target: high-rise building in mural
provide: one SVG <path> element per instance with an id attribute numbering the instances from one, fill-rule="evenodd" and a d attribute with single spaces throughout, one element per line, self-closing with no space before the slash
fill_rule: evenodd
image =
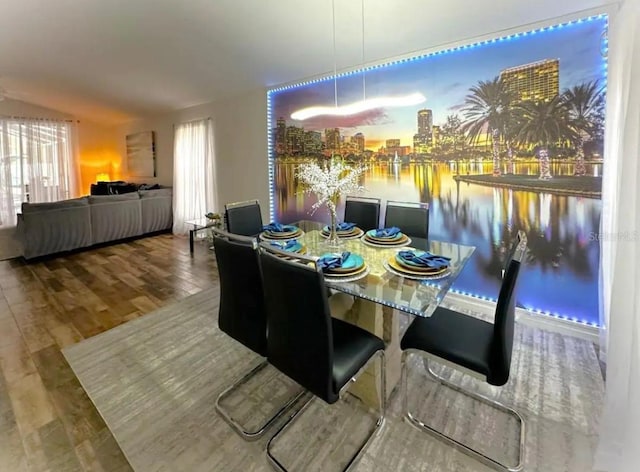
<path id="1" fill-rule="evenodd" d="M 293 126 L 288 126 L 286 129 L 286 152 L 291 155 L 299 154 L 303 151 L 304 143 L 304 130 L 305 129 Z"/>
<path id="2" fill-rule="evenodd" d="M 340 150 L 340 144 L 341 140 L 340 133 L 340 128 L 326 128 L 325 131 L 325 147 L 327 151 L 336 152 Z"/>
<path id="3" fill-rule="evenodd" d="M 422 109 L 417 112 L 418 124 L 418 134 L 423 135 L 430 135 L 433 123 L 433 115 L 432 110 L 428 109 Z"/>
<path id="4" fill-rule="evenodd" d="M 364 133 L 356 133 L 351 139 L 351 141 L 355 143 L 358 151 L 359 153 L 363 153 L 365 149 L 365 138 L 363 134 Z"/>
<path id="5" fill-rule="evenodd" d="M 322 150 L 322 144 L 321 133 L 316 131 L 304 131 L 304 154 L 307 155 L 319 154 Z"/>
<path id="6" fill-rule="evenodd" d="M 286 124 L 285 119 L 281 117 L 277 119 L 277 125 L 275 131 L 274 141 L 276 154 L 282 154 L 286 152 Z"/>
<path id="7" fill-rule="evenodd" d="M 522 65 L 502 70 L 500 74 L 500 79 L 504 81 L 509 92 L 511 92 L 516 102 L 532 100 L 537 102 L 544 101 L 549 101 L 559 94 L 559 59 L 547 59 L 540 61 Z"/>
<path id="8" fill-rule="evenodd" d="M 433 145 L 432 137 L 433 121 L 433 113 L 431 109 L 422 109 L 417 112 L 417 119 L 418 131 L 413 138 L 413 143 L 414 153 L 418 154 L 422 154 L 430 152 Z"/>

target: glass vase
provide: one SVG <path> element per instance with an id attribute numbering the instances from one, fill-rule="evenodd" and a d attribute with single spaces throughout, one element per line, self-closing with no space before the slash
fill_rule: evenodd
<path id="1" fill-rule="evenodd" d="M 337 216 L 335 210 L 329 209 L 330 217 L 329 231 L 329 235 L 326 242 L 327 246 L 331 248 L 339 248 L 342 244 L 342 240 L 338 237 L 337 228 Z"/>

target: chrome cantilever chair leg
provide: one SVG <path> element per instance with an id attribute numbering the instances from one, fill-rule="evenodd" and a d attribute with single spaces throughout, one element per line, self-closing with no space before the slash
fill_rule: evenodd
<path id="1" fill-rule="evenodd" d="M 386 412 L 386 371 L 385 352 L 381 350 L 371 357 L 369 361 L 351 378 L 351 381 L 344 385 L 340 392 L 339 396 L 342 397 L 343 393 L 347 390 L 351 383 L 355 382 L 360 375 L 368 367 L 369 363 L 377 357 L 379 357 L 381 366 L 380 373 L 380 415 L 376 423 L 376 426 L 372 432 L 361 445 L 356 454 L 352 457 L 343 470 L 343 472 L 347 472 L 354 463 L 356 463 L 368 445 L 383 425 Z M 292 426 L 297 418 L 301 416 L 315 398 L 312 395 L 299 411 L 292 415 L 288 421 L 283 425 L 269 441 L 267 445 L 267 457 L 270 464 L 277 470 L 281 472 L 288 472 L 286 468 L 273 455 L 271 451 L 272 442 L 282 433 Z"/>
<path id="2" fill-rule="evenodd" d="M 221 404 L 223 400 L 230 396 L 239 388 L 259 372 L 269 365 L 265 359 L 236 382 L 221 393 L 216 400 L 215 407 L 218 412 L 237 433 L 245 439 L 249 441 L 257 440 L 265 433 L 268 428 L 300 399 L 304 395 L 306 391 L 302 389 L 290 398 L 287 401 L 274 415 L 269 418 L 255 430 L 248 430 L 242 425 L 231 417 Z"/>
<path id="3" fill-rule="evenodd" d="M 410 349 L 402 352 L 402 366 L 401 370 L 402 380 L 403 398 L 402 407 L 409 422 L 418 428 L 434 436 L 449 445 L 474 458 L 485 465 L 499 471 L 510 472 L 520 472 L 523 468 L 525 436 L 525 420 L 517 411 L 483 395 L 462 388 L 445 379 L 437 374 L 432 370 L 427 357 L 422 355 L 429 375 L 436 381 L 447 387 L 491 406 L 501 411 L 508 413 L 516 418 L 520 426 L 519 455 L 517 465 L 513 466 L 506 465 L 448 436 L 424 423 L 418 419 L 409 411 L 408 404 L 408 389 L 407 391 L 408 376 L 407 359 L 411 353 L 419 355 L 424 351 L 418 350 Z"/>

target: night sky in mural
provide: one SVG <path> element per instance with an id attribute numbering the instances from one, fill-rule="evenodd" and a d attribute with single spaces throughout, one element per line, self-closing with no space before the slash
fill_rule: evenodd
<path id="1" fill-rule="evenodd" d="M 283 223 L 303 219 L 328 220 L 326 211 L 308 214 L 315 197 L 303 194 L 294 173 L 298 163 L 336 155 L 368 166 L 362 181 L 368 195 L 388 200 L 421 201 L 430 203 L 430 238 L 474 245 L 477 249 L 454 286 L 456 290 L 495 299 L 500 285 L 499 273 L 505 254 L 518 229 L 526 231 L 529 242 L 528 262 L 521 276 L 518 305 L 593 324 L 598 322 L 598 282 L 599 247 L 597 239 L 601 209 L 600 192 L 601 188 L 606 59 L 602 56 L 606 16 L 602 16 L 564 25 L 386 65 L 363 72 L 359 72 L 310 84 L 269 91 L 271 147 L 269 151 L 274 177 L 272 192 L 273 217 Z M 394 108 L 380 108 L 347 117 L 320 116 L 302 121 L 290 119 L 293 112 L 305 107 L 344 105 L 366 98 L 403 95 L 420 92 L 427 100 L 417 105 Z M 500 89 L 499 117 L 483 123 L 472 99 L 484 98 L 484 105 L 497 105 L 495 87 Z M 538 180 L 545 173 L 544 152 L 551 158 L 548 167 L 552 180 Z M 476 176 L 487 176 L 483 182 L 473 181 Z M 549 129 L 561 130 L 550 134 Z"/>

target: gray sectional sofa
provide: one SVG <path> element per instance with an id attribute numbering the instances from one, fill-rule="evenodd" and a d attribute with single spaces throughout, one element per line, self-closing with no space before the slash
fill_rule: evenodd
<path id="1" fill-rule="evenodd" d="M 172 208 L 172 188 L 162 188 L 153 190 L 142 190 L 135 192 L 117 195 L 91 196 L 49 203 L 22 203 L 22 213 L 18 215 L 18 234 L 23 246 L 23 258 L 28 259 L 88 247 L 99 244 L 171 229 L 173 221 Z"/>

